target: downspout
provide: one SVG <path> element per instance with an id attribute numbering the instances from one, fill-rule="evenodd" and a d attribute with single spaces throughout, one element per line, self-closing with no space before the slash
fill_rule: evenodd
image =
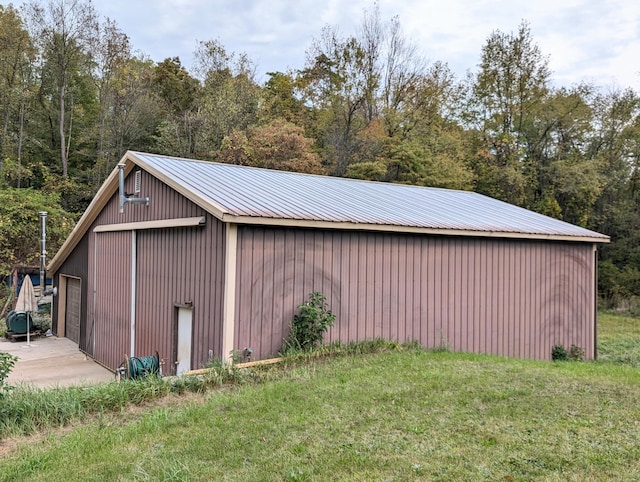
<path id="1" fill-rule="evenodd" d="M 136 320 L 136 277 L 137 255 L 137 232 L 132 229 L 131 250 L 131 289 L 130 298 L 131 302 L 130 311 L 130 356 L 135 357 L 135 342 Z"/>

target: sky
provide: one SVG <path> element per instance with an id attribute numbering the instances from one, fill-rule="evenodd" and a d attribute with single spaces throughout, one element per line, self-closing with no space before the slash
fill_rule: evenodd
<path id="1" fill-rule="evenodd" d="M 529 24 L 534 42 L 549 59 L 553 85 L 569 87 L 585 81 L 602 87 L 633 88 L 640 93 L 640 2 L 636 0 L 388 0 L 378 0 L 381 20 L 386 21 L 397 15 L 406 37 L 415 43 L 429 61 L 443 61 L 461 79 L 467 71 L 477 72 L 482 47 L 493 31 L 516 33 L 523 20 Z M 257 65 L 257 80 L 267 81 L 266 72 L 304 68 L 305 53 L 325 25 L 337 27 L 344 36 L 355 34 L 365 11 L 373 8 L 373 0 L 92 0 L 99 14 L 113 19 L 130 38 L 134 49 L 159 62 L 168 57 L 178 56 L 186 68 L 192 69 L 194 52 L 199 41 L 218 40 L 228 52 L 245 53 Z M 22 2 L 13 0 L 16 6 Z"/>

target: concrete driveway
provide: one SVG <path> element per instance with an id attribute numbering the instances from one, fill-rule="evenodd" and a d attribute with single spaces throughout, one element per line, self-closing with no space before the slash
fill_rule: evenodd
<path id="1" fill-rule="evenodd" d="M 66 338 L 40 336 L 31 340 L 28 345 L 26 339 L 12 342 L 4 338 L 0 338 L 0 352 L 11 353 L 19 358 L 7 380 L 10 385 L 30 384 L 36 387 L 45 388 L 91 384 L 108 381 L 114 381 L 114 374 L 97 363 L 78 350 L 78 345 Z"/>

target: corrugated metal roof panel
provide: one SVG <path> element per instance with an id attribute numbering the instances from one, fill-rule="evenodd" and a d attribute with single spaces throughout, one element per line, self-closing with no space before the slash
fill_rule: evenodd
<path id="1" fill-rule="evenodd" d="M 320 221 L 435 229 L 532 235 L 592 238 L 596 241 L 607 241 L 607 236 L 473 192 L 364 181 L 270 170 L 161 156 L 131 151 L 132 160 L 137 159 L 142 166 L 157 172 L 209 204 L 217 206 L 225 215 L 290 220 Z"/>

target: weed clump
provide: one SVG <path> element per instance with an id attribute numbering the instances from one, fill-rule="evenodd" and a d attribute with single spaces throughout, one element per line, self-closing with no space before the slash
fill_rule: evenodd
<path id="1" fill-rule="evenodd" d="M 569 351 L 568 355 L 570 360 L 577 361 L 584 361 L 585 352 L 583 348 L 572 344 L 569 350 Z"/>
<path id="2" fill-rule="evenodd" d="M 584 361 L 585 352 L 583 348 L 572 344 L 568 351 L 562 344 L 557 344 L 552 347 L 551 357 L 553 361 Z"/>

